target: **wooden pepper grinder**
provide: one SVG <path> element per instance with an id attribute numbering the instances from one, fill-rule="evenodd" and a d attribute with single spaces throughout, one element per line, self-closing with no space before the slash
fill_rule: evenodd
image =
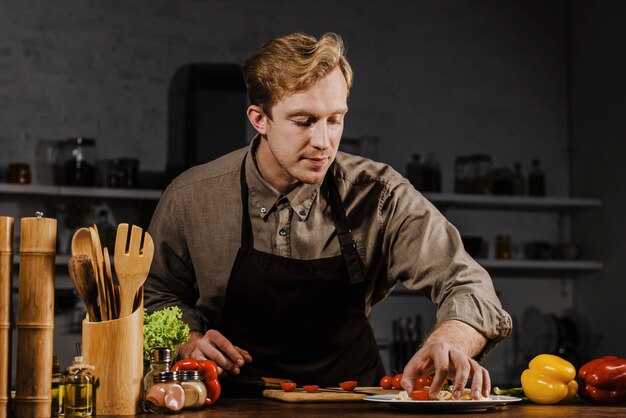
<path id="1" fill-rule="evenodd" d="M 14 220 L 12 217 L 0 216 L 0 418 L 6 418 L 9 416 L 8 412 L 10 397 L 11 363 L 11 332 L 12 298 L 13 250 L 13 232 Z"/>
<path id="2" fill-rule="evenodd" d="M 51 416 L 51 387 L 53 352 L 54 304 L 54 278 L 57 219 L 43 218 L 42 212 L 37 212 L 37 218 L 21 218 L 21 225 L 18 309 L 17 329 L 16 396 L 14 402 L 15 418 L 38 418 Z"/>

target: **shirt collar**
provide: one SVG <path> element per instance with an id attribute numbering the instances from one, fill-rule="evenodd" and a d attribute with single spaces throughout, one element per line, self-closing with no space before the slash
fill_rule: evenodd
<path id="1" fill-rule="evenodd" d="M 249 190 L 249 198 L 256 210 L 254 215 L 259 216 L 265 221 L 268 215 L 276 208 L 279 202 L 285 197 L 298 217 L 304 221 L 308 216 L 313 203 L 319 192 L 320 185 L 308 184 L 303 183 L 301 184 L 284 196 L 267 182 L 262 176 L 254 160 L 254 155 L 261 139 L 260 135 L 256 135 L 250 145 L 249 151 L 246 156 L 245 168 L 246 172 L 246 179 Z"/>

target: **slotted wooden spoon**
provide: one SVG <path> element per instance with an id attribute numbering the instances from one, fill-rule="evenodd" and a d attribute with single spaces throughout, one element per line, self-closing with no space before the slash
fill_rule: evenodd
<path id="1" fill-rule="evenodd" d="M 147 232 L 144 234 L 143 245 L 141 245 L 142 237 L 142 229 L 133 225 L 131 230 L 130 239 L 128 239 L 129 224 L 123 223 L 118 225 L 114 253 L 114 266 L 120 286 L 120 318 L 132 314 L 134 301 L 137 293 L 142 286 L 148 275 L 154 252 L 154 246 L 152 238 Z"/>

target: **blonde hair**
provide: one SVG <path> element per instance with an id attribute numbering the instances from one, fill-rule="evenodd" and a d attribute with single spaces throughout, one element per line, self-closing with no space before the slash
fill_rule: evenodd
<path id="1" fill-rule="evenodd" d="M 346 80 L 349 94 L 353 81 L 353 72 L 346 58 L 346 52 L 342 38 L 334 33 L 326 33 L 319 40 L 310 35 L 302 33 L 294 33 L 285 36 L 273 39 L 263 44 L 246 62 L 243 69 L 250 103 L 261 107 L 266 114 L 271 118 L 270 110 L 275 103 L 290 94 L 307 89 L 316 81 L 331 73 L 338 65 Z"/>

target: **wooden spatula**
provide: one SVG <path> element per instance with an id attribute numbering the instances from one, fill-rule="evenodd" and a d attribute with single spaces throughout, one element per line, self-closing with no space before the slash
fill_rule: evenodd
<path id="1" fill-rule="evenodd" d="M 97 285 L 99 300 L 98 311 L 100 320 L 104 320 L 107 318 L 104 301 L 105 291 L 103 284 L 98 275 L 98 268 L 97 261 L 93 256 L 92 242 L 90 229 L 86 227 L 78 229 L 73 236 L 71 245 L 72 255 L 75 256 L 83 255 L 89 258 L 91 265 L 91 270 L 94 279 Z"/>
<path id="2" fill-rule="evenodd" d="M 114 253 L 114 266 L 120 286 L 120 318 L 131 314 L 133 309 L 133 304 L 138 290 L 140 289 L 148 275 L 154 252 L 154 247 L 153 240 L 147 232 L 144 235 L 142 247 L 142 229 L 133 225 L 131 231 L 130 238 L 128 241 L 128 236 L 129 224 L 123 223 L 118 225 Z"/>
<path id="3" fill-rule="evenodd" d="M 103 254 L 104 264 L 103 268 L 104 272 L 104 283 L 107 290 L 107 297 L 110 302 L 111 314 L 112 318 L 110 319 L 115 319 L 119 318 L 119 308 L 118 310 L 119 301 L 116 299 L 120 298 L 116 295 L 115 287 L 112 274 L 111 265 L 108 249 L 107 247 L 103 247 Z"/>
<path id="4" fill-rule="evenodd" d="M 100 240 L 96 225 L 94 223 L 89 229 L 91 240 L 92 257 L 96 262 L 96 268 L 94 272 L 100 284 L 99 289 L 103 290 L 100 294 L 101 311 L 104 310 L 103 320 L 112 320 L 109 296 L 109 291 L 105 282 L 104 269 L 104 259 Z"/>

